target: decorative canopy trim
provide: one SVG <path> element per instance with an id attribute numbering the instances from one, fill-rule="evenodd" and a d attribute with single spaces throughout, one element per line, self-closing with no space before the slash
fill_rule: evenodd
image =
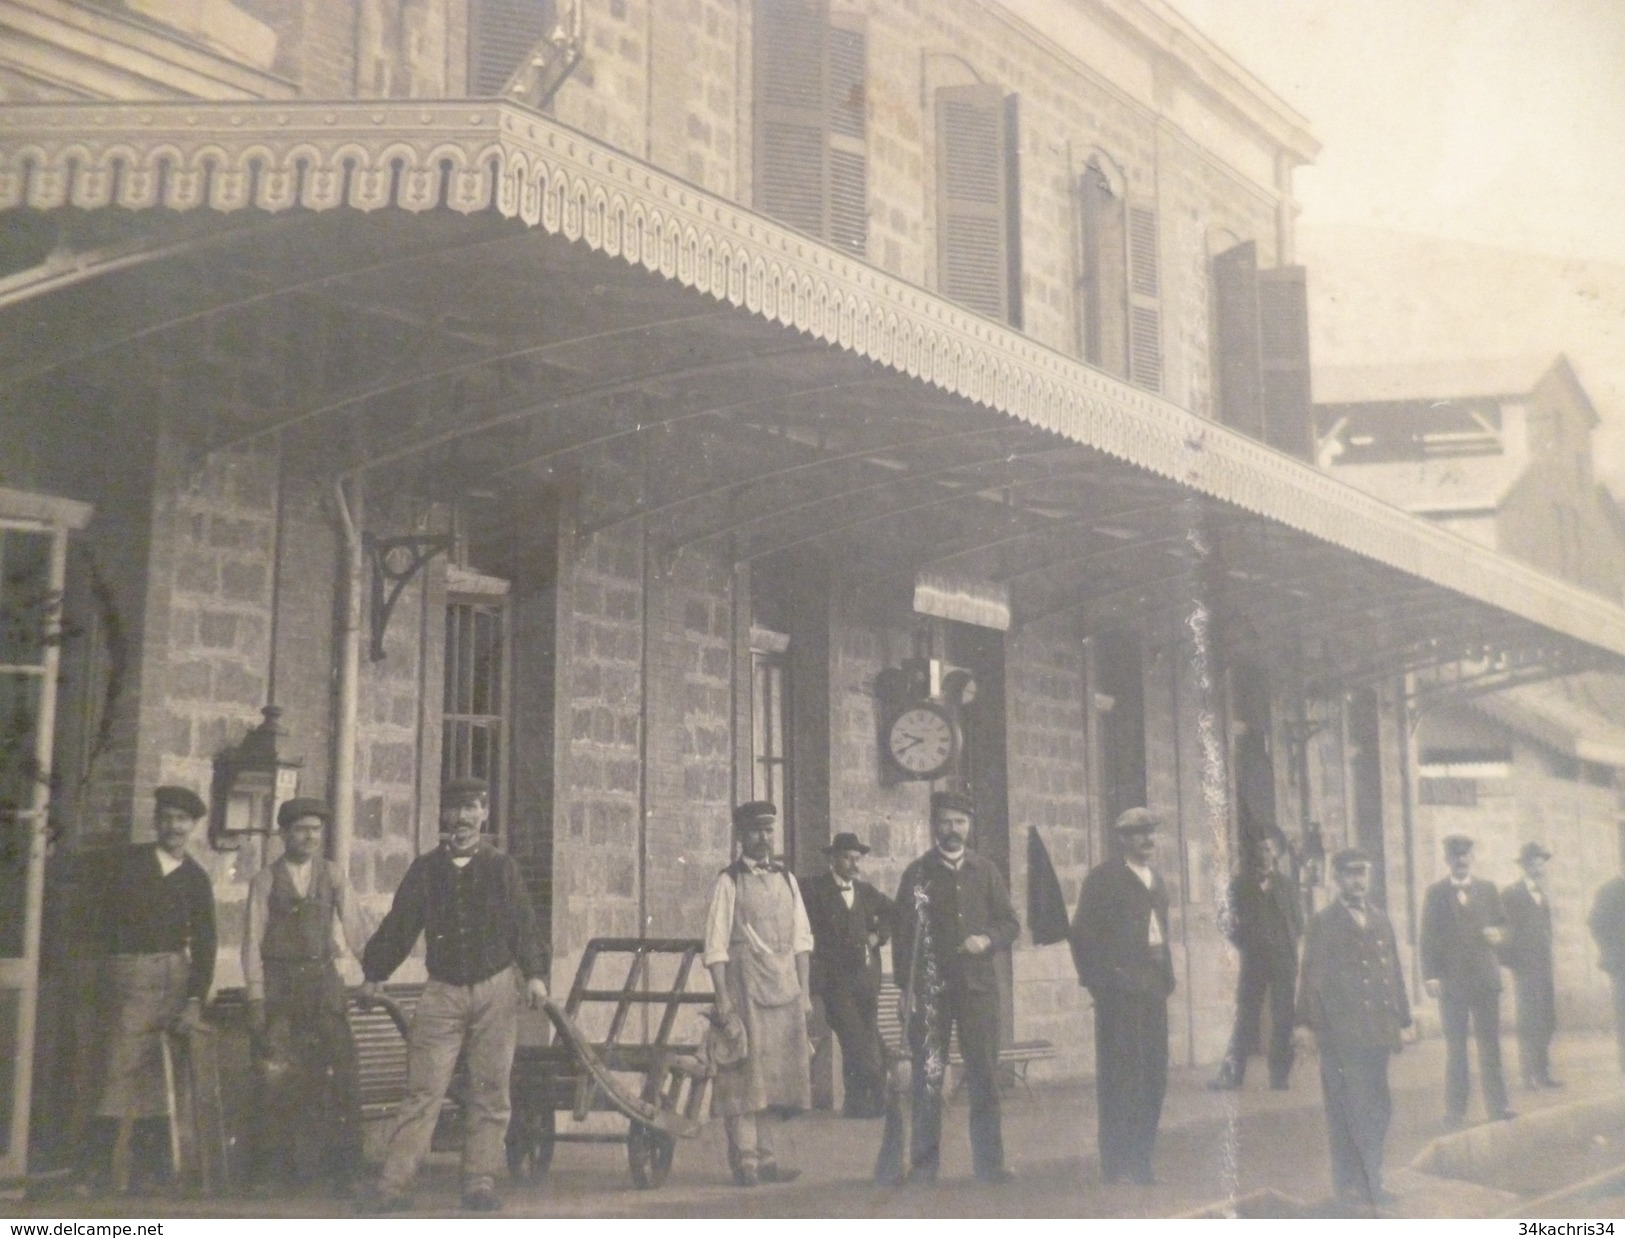
<path id="1" fill-rule="evenodd" d="M 260 210 L 495 210 L 724 301 L 1278 523 L 1613 653 L 1625 655 L 1625 610 L 1371 498 L 1291 457 L 1094 370 L 1017 333 L 545 117 L 505 102 L 23 104 L 0 109 L 0 207 Z"/>

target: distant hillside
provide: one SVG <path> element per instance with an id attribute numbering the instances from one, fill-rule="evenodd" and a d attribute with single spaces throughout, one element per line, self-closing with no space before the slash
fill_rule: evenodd
<path id="1" fill-rule="evenodd" d="M 1299 258 L 1308 268 L 1313 355 L 1316 365 L 1361 365 L 1567 354 L 1591 396 L 1603 422 L 1595 441 L 1597 470 L 1617 495 L 1625 499 L 1625 264 L 1558 257 L 1370 228 L 1304 226 L 1299 233 Z"/>

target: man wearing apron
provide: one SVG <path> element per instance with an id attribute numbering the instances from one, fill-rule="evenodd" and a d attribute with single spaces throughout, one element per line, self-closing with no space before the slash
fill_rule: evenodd
<path id="1" fill-rule="evenodd" d="M 320 799 L 296 798 L 283 804 L 276 815 L 284 854 L 255 875 L 250 885 L 242 957 L 250 1024 L 263 1081 L 264 1122 L 260 1130 L 259 1169 L 264 1185 L 304 1186 L 326 1177 L 342 1193 L 362 1167 L 357 1054 L 345 1014 L 346 993 L 335 962 L 341 951 L 334 935 L 343 931 L 352 952 L 359 956 L 366 942 L 357 929 L 355 898 L 340 868 L 321 854 L 331 812 Z"/>
<path id="2" fill-rule="evenodd" d="M 201 1008 L 210 991 L 216 958 L 216 927 L 211 881 L 201 866 L 187 854 L 187 842 L 207 808 L 197 793 L 180 786 L 159 786 L 155 792 L 155 844 L 134 844 L 114 852 L 102 889 L 98 934 L 109 1006 L 109 1035 L 98 1118 L 104 1119 L 95 1147 L 98 1160 L 111 1157 L 112 1186 L 121 1192 L 131 1187 L 132 1165 L 162 1164 L 166 1158 L 168 1107 L 160 1037 L 167 1027 L 190 1033 L 203 1027 Z"/>
<path id="3" fill-rule="evenodd" d="M 778 1164 L 774 1142 L 773 1115 L 786 1116 L 810 1107 L 809 970 L 813 938 L 796 878 L 772 857 L 777 808 L 768 801 L 752 801 L 734 809 L 734 828 L 742 855 L 720 873 L 713 888 L 706 920 L 703 961 L 712 975 L 717 1015 L 737 1041 L 742 1031 L 746 1052 L 743 1060 L 718 1070 L 713 1085 L 713 1112 L 724 1116 L 731 1166 L 736 1184 L 746 1187 L 795 1179 L 799 1171 Z"/>

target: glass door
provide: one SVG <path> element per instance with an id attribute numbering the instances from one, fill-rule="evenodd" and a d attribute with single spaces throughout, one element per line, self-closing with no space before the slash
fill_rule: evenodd
<path id="1" fill-rule="evenodd" d="M 41 902 L 46 855 L 51 756 L 60 638 L 60 614 L 68 528 L 82 526 L 89 513 L 85 506 L 0 489 L 0 1179 L 20 1179 L 26 1172 L 40 942 Z"/>

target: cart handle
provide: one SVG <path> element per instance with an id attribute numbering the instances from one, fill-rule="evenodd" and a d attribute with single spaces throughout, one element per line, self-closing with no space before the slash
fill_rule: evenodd
<path id="1" fill-rule="evenodd" d="M 701 1134 L 702 1122 L 655 1105 L 627 1091 L 608 1068 L 592 1045 L 588 1042 L 561 1005 L 550 997 L 543 1000 L 542 1007 L 561 1036 L 606 1096 L 627 1117 L 670 1135 L 690 1138 Z"/>
<path id="2" fill-rule="evenodd" d="M 393 998 L 381 992 L 368 999 L 364 999 L 358 990 L 353 990 L 348 994 L 361 1010 L 369 1010 L 374 1006 L 382 1007 L 388 1015 L 403 1039 L 408 1038 L 409 1030 L 408 1018 L 400 1004 Z"/>

